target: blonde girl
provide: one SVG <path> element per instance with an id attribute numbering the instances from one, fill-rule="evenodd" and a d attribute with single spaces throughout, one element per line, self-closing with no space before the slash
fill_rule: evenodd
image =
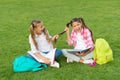
<path id="1" fill-rule="evenodd" d="M 32 50 L 28 51 L 28 55 L 27 56 L 32 58 L 35 59 L 33 56 L 35 56 L 36 57 L 41 60 L 42 60 L 42 63 L 49 64 L 50 66 L 51 63 L 49 58 L 45 56 L 52 50 L 53 50 L 53 46 L 52 42 L 54 42 L 57 38 L 58 40 L 58 35 L 56 35 L 52 37 L 50 36 L 48 31 L 43 24 L 43 22 L 39 20 L 34 20 L 31 22 L 30 29 L 29 41 L 31 49 Z M 62 56 L 62 51 L 57 49 L 56 48 L 55 55 L 55 59 L 58 58 L 61 54 Z M 58 64 L 55 60 L 55 66 L 58 67 L 59 67 L 59 62 Z M 33 55 L 32 57 L 31 54 Z"/>

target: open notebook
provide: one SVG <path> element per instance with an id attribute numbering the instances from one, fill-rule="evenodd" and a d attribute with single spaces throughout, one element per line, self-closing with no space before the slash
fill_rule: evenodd
<path id="1" fill-rule="evenodd" d="M 91 48 L 88 48 L 83 50 L 79 49 L 67 49 L 67 52 L 72 53 L 82 53 L 87 51 Z"/>
<path id="2" fill-rule="evenodd" d="M 44 55 L 44 57 L 49 58 L 52 65 L 53 63 L 54 65 L 55 53 L 56 49 L 51 50 L 49 53 L 48 53 Z M 32 57 L 36 59 L 37 61 L 42 63 L 43 61 L 43 60 L 39 58 L 32 53 L 29 53 Z M 44 53 L 43 52 L 43 54 L 44 54 Z"/>

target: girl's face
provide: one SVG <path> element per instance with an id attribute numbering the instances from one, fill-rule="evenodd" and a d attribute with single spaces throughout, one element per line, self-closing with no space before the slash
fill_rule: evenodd
<path id="1" fill-rule="evenodd" d="M 73 21 L 72 26 L 75 31 L 80 31 L 82 28 L 82 23 L 78 22 L 74 22 Z"/>
<path id="2" fill-rule="evenodd" d="M 36 28 L 34 29 L 35 33 L 39 35 L 40 33 L 41 35 L 41 33 L 44 29 L 43 23 L 38 23 Z"/>

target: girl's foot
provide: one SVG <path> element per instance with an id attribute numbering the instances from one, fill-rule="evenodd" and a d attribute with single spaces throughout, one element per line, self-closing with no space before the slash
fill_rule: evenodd
<path id="1" fill-rule="evenodd" d="M 96 60 L 94 60 L 93 63 L 88 64 L 91 66 L 96 66 Z"/>
<path id="2" fill-rule="evenodd" d="M 67 63 L 73 62 L 73 60 L 69 58 L 67 58 Z"/>
<path id="3" fill-rule="evenodd" d="M 58 62 L 56 61 L 55 60 L 54 64 L 50 64 L 51 67 L 54 67 L 59 68 L 60 66 Z"/>
<path id="4" fill-rule="evenodd" d="M 89 64 L 95 62 L 92 60 L 84 60 L 83 63 L 85 64 Z"/>

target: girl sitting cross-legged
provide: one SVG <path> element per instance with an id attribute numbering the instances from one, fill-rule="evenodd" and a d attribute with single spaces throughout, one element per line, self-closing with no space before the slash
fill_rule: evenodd
<path id="1" fill-rule="evenodd" d="M 71 50 L 69 49 L 63 49 L 62 51 L 64 56 L 67 57 L 67 62 L 74 62 L 72 61 L 80 62 L 86 64 L 93 63 L 93 59 L 92 61 L 93 56 L 94 42 L 92 34 L 92 32 L 85 24 L 83 18 L 73 18 L 68 24 L 68 25 L 65 29 L 65 30 L 67 34 L 67 41 L 69 45 L 73 45 L 74 47 L 73 51 L 74 50 L 82 50 L 89 49 L 87 50 L 86 51 L 81 53 L 77 52 L 73 53 L 75 52 L 70 52 L 67 50 Z M 72 27 L 72 32 L 70 36 L 70 32 L 68 26 L 71 25 Z"/>
<path id="2" fill-rule="evenodd" d="M 52 42 L 54 42 L 57 38 L 58 40 L 58 35 L 56 35 L 52 37 L 49 35 L 48 31 L 44 26 L 42 21 L 38 20 L 33 20 L 30 25 L 30 30 L 29 41 L 31 49 L 32 50 L 28 51 L 27 57 L 29 57 L 41 63 L 44 63 L 50 65 L 50 66 L 59 68 L 59 63 L 56 61 L 53 60 L 57 59 L 61 54 L 62 56 L 62 51 L 57 49 L 54 49 L 53 46 Z"/>

